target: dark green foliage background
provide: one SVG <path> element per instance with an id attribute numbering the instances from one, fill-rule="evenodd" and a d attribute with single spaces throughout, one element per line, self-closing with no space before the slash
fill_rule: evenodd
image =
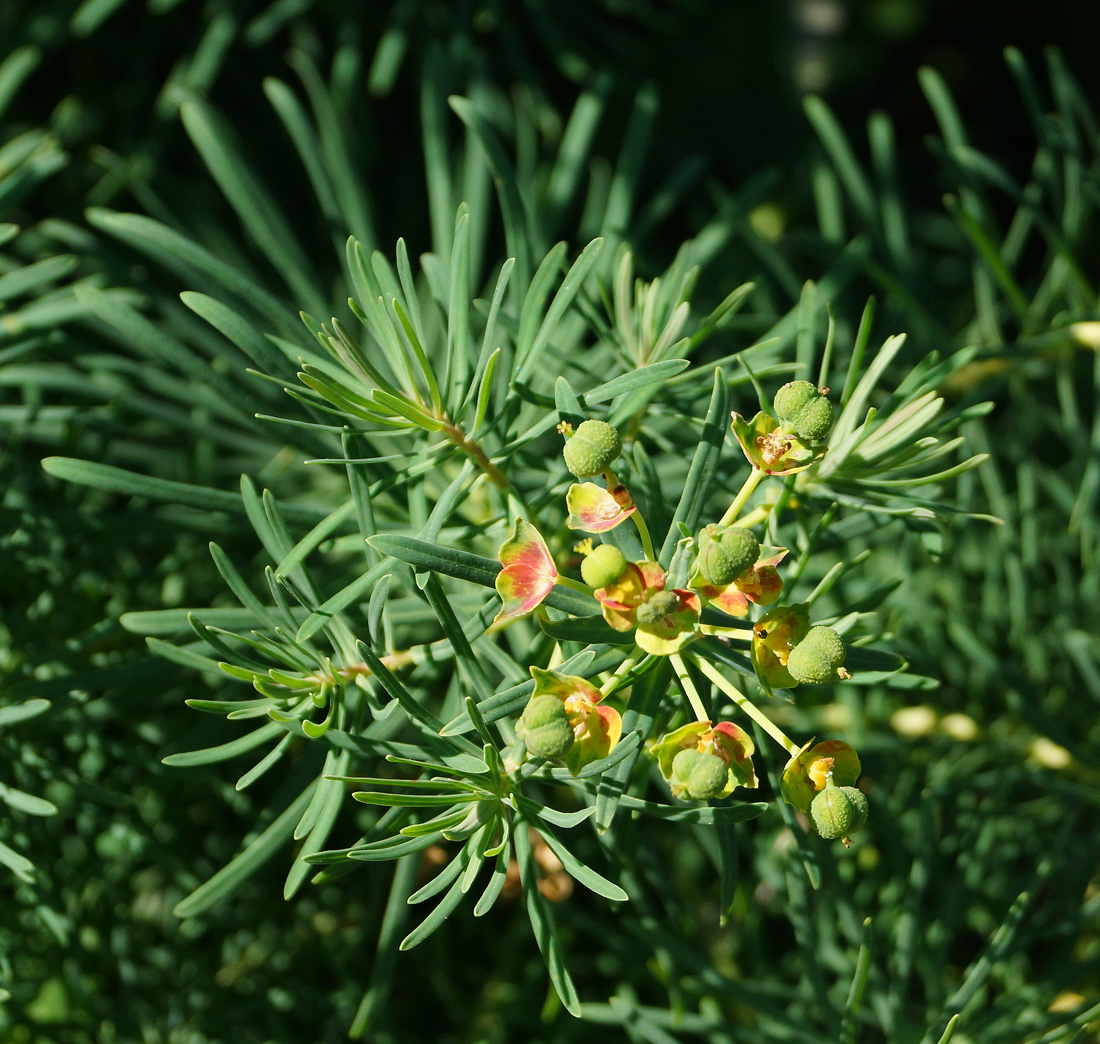
<path id="1" fill-rule="evenodd" d="M 338 94 L 375 207 L 377 246 L 405 237 L 414 256 L 431 246 L 418 117 L 418 71 L 431 42 L 448 48 L 468 77 L 567 113 L 582 82 L 606 72 L 611 101 L 593 151 L 614 161 L 638 85 L 652 81 L 661 103 L 638 193 L 647 200 L 673 175 L 685 177 L 674 206 L 633 243 L 642 275 L 659 273 L 732 192 L 773 207 L 766 247 L 745 214 L 696 292 L 703 312 L 746 279 L 759 282 L 752 306 L 693 363 L 741 349 L 795 303 L 803 279 L 819 279 L 855 236 L 873 255 L 835 297 L 840 344 L 847 352 L 867 294 L 880 296 L 875 340 L 908 329 L 904 364 L 980 342 L 987 363 L 944 391 L 955 404 L 994 399 L 994 413 L 969 425 L 970 445 L 992 459 L 959 483 L 959 507 L 1002 517 L 1002 528 L 971 521 L 914 533 L 897 522 L 840 537 L 825 551 L 839 559 L 856 543 L 874 550 L 848 601 L 895 577 L 904 581 L 881 610 L 894 644 L 938 689 L 837 691 L 872 788 L 869 836 L 849 857 L 822 846 L 825 887 L 812 893 L 773 813 L 738 830 L 742 880 L 734 919 L 720 930 L 710 841 L 688 830 L 619 818 L 614 843 L 648 869 L 647 901 L 614 908 L 580 888 L 556 912 L 587 1019 L 558 1011 L 518 902 L 501 905 L 480 922 L 458 915 L 420 948 L 401 956 L 377 1041 L 607 1041 L 840 1039 L 841 1026 L 813 1027 L 806 1016 L 825 991 L 842 1009 L 864 917 L 872 917 L 872 966 L 856 1040 L 937 1041 L 947 1016 L 965 1010 L 957 1041 L 1071 1040 L 1097 996 L 1100 751 L 1100 564 L 1095 499 L 1078 493 L 1096 479 L 1096 351 L 1031 343 L 1051 329 L 1098 314 L 1053 309 L 1022 325 L 997 297 L 995 338 L 975 307 L 973 252 L 940 201 L 959 181 L 924 138 L 940 134 L 916 74 L 930 63 L 952 88 L 973 145 L 1026 181 L 1037 142 L 1000 50 L 1019 46 L 1046 91 L 1042 45 L 1057 44 L 1095 109 L 1100 83 L 1091 45 L 1100 34 L 1100 9 L 1057 2 L 1013 14 L 1002 4 L 851 0 L 835 33 L 814 34 L 793 5 L 696 0 L 658 2 L 308 3 L 11 0 L 0 8 L 0 53 L 32 43 L 42 60 L 2 117 L 2 141 L 32 127 L 52 127 L 70 162 L 0 215 L 25 229 L 9 252 L 23 262 L 62 251 L 78 255 L 77 277 L 136 290 L 135 303 L 163 327 L 200 338 L 176 296 L 188 286 L 87 224 L 89 205 L 150 214 L 237 260 L 295 309 L 216 188 L 178 119 L 180 89 L 210 97 L 304 242 L 318 282 L 339 300 L 338 228 L 328 228 L 260 86 L 265 75 L 289 80 L 288 46 L 347 72 Z M 124 350 L 105 325 L 86 316 L 43 330 L 33 353 L 53 377 L 18 370 L 29 358 L 3 355 L 20 338 L 0 332 L 0 403 L 77 406 L 57 422 L 4 423 L 0 456 L 0 706 L 31 696 L 52 699 L 50 712 L 0 733 L 3 781 L 54 801 L 58 816 L 0 818 L 0 838 L 36 862 L 35 884 L 0 879 L 0 1040 L 18 1042 L 326 1042 L 344 1039 L 367 981 L 392 868 L 380 863 L 281 903 L 285 863 L 276 858 L 224 907 L 181 924 L 170 911 L 284 806 L 276 773 L 238 794 L 232 770 L 165 768 L 162 756 L 225 741 L 225 724 L 186 709 L 184 698 L 209 695 L 204 677 L 154 657 L 117 620 L 125 611 L 227 603 L 205 546 L 216 539 L 242 571 L 257 576 L 266 561 L 242 514 L 196 511 L 64 484 L 41 471 L 42 456 L 73 456 L 235 492 L 242 471 L 288 498 L 323 500 L 298 462 L 313 452 L 257 425 L 231 454 L 172 416 L 143 408 L 136 382 L 93 383 Z M 868 112 L 881 108 L 895 121 L 903 199 L 915 243 L 911 266 L 893 271 L 881 234 L 848 209 L 840 237 L 822 234 L 811 185 L 825 153 L 801 107 L 799 69 L 816 56 L 829 75 L 817 85 L 864 159 Z M 906 701 L 973 717 L 979 738 L 898 735 L 890 718 Z M 1030 300 L 1050 260 L 1034 241 L 1014 269 Z M 1095 288 L 1099 273 L 1094 218 L 1070 246 Z M 1022 891 L 1031 893 L 1018 930 L 1000 947 L 988 943 Z M 1036 737 L 1051 739 L 1072 756 L 1060 770 L 1032 756 Z M 798 724 L 823 735 L 830 710 L 807 701 Z M 406 47 L 400 65 L 372 64 L 382 37 Z M 988 206 L 1003 232 L 1013 214 L 1011 201 L 991 193 Z M 1098 143 L 1085 143 L 1095 191 Z"/>

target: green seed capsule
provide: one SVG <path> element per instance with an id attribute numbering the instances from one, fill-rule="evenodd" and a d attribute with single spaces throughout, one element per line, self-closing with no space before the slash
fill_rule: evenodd
<path id="1" fill-rule="evenodd" d="M 845 838 L 861 829 L 867 821 L 869 810 L 867 799 L 856 787 L 838 787 L 831 782 L 815 797 L 810 807 L 810 819 L 820 836 L 827 839 Z"/>
<path id="2" fill-rule="evenodd" d="M 639 624 L 654 624 L 677 611 L 679 607 L 679 597 L 672 591 L 661 591 L 654 594 L 637 608 L 636 618 Z"/>
<path id="3" fill-rule="evenodd" d="M 790 651 L 786 668 L 797 683 L 818 684 L 836 680 L 838 669 L 843 665 L 845 658 L 845 648 L 839 634 L 832 628 L 818 626 L 810 628 L 804 638 Z"/>
<path id="4" fill-rule="evenodd" d="M 759 556 L 759 545 L 757 539 L 749 530 L 739 527 L 722 530 L 715 526 L 707 526 L 700 535 L 697 567 L 705 582 L 718 586 L 728 585 L 754 564 Z"/>
<path id="5" fill-rule="evenodd" d="M 702 800 L 715 797 L 723 791 L 728 784 L 729 772 L 727 764 L 721 757 L 689 748 L 680 751 L 673 760 L 671 784 L 674 793 L 682 793 L 695 800 Z"/>
<path id="6" fill-rule="evenodd" d="M 580 424 L 572 436 L 566 440 L 563 453 L 568 470 L 580 478 L 597 475 L 606 470 L 621 452 L 622 444 L 619 434 L 610 424 L 597 420 L 586 420 Z"/>
<path id="7" fill-rule="evenodd" d="M 750 530 L 740 527 L 733 527 L 728 529 L 723 533 L 721 543 L 723 551 L 730 559 L 738 575 L 755 564 L 760 554 L 760 548 L 757 538 Z"/>
<path id="8" fill-rule="evenodd" d="M 806 442 L 818 442 L 827 435 L 832 423 L 833 415 L 833 406 L 827 398 L 821 397 L 807 406 L 799 415 L 796 423 L 795 432 L 798 438 Z"/>
<path id="9" fill-rule="evenodd" d="M 795 423 L 802 411 L 821 397 L 817 387 L 810 382 L 805 380 L 792 381 L 779 389 L 774 397 L 773 406 L 777 419 L 783 424 Z"/>
<path id="10" fill-rule="evenodd" d="M 525 740 L 528 752 L 534 756 L 545 758 L 561 758 L 573 747 L 575 737 L 562 701 L 553 695 L 542 695 L 531 698 L 516 726 L 516 734 Z"/>
<path id="11" fill-rule="evenodd" d="M 824 439 L 832 423 L 833 407 L 827 398 L 809 381 L 794 381 L 780 388 L 773 401 L 773 408 L 783 430 L 796 435 L 801 440 L 811 443 Z"/>
<path id="12" fill-rule="evenodd" d="M 626 559 L 618 548 L 609 544 L 601 544 L 585 557 L 581 564 L 581 572 L 584 582 L 589 586 L 597 589 L 605 587 L 618 579 L 626 565 Z"/>

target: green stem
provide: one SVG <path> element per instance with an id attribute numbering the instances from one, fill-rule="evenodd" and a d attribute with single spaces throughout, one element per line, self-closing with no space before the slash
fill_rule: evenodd
<path id="1" fill-rule="evenodd" d="M 649 531 L 640 511 L 635 510 L 632 517 L 637 527 L 641 541 L 645 558 L 648 561 L 656 561 L 656 557 L 654 553 L 654 549 Z"/>
<path id="2" fill-rule="evenodd" d="M 749 476 L 718 524 L 723 527 L 729 526 L 738 515 L 761 480 L 765 477 L 766 473 L 754 466 Z"/>
<path id="3" fill-rule="evenodd" d="M 699 631 L 705 635 L 714 635 L 740 641 L 751 641 L 753 636 L 752 631 L 738 628 L 730 628 L 713 625 L 703 624 L 699 624 Z"/>
<path id="4" fill-rule="evenodd" d="M 793 741 L 773 722 L 765 715 L 710 663 L 701 657 L 694 656 L 693 661 L 706 677 L 726 694 L 743 711 L 755 721 L 792 756 L 798 753 L 800 746 Z"/>
<path id="5" fill-rule="evenodd" d="M 593 596 L 594 589 L 580 582 L 559 573 L 555 579 L 556 583 L 591 597 Z"/>
<path id="6" fill-rule="evenodd" d="M 622 680 L 644 655 L 636 645 L 633 650 L 614 672 L 610 679 L 600 686 L 600 690 L 603 696 L 607 696 L 614 691 Z"/>
<path id="7" fill-rule="evenodd" d="M 747 514 L 735 520 L 734 524 L 740 527 L 749 528 L 767 521 L 773 509 L 773 505 L 769 504 L 761 504 L 754 508 Z"/>
<path id="8" fill-rule="evenodd" d="M 671 663 L 682 688 L 699 722 L 709 722 L 710 718 L 705 709 L 701 699 L 688 673 L 685 663 L 679 654 L 673 654 L 669 657 Z"/>

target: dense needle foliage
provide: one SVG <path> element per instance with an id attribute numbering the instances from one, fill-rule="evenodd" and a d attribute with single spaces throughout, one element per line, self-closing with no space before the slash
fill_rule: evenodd
<path id="1" fill-rule="evenodd" d="M 1100 135 L 1095 72 L 1075 56 L 1096 15 L 1030 13 L 991 54 L 978 12 L 925 0 L 757 5 L 706 0 L 347 4 L 322 0 L 15 0 L 0 11 L 0 665 L 0 1038 L 17 1042 L 424 1041 L 1079 1041 L 1099 1016 L 1097 703 L 1100 699 L 1100 256 Z"/>

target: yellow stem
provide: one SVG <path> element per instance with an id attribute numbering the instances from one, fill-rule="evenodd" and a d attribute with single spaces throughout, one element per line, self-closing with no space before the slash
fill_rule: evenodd
<path id="1" fill-rule="evenodd" d="M 718 524 L 723 527 L 729 526 L 738 515 L 761 480 L 765 477 L 765 473 L 754 466 L 749 476 Z"/>
<path id="2" fill-rule="evenodd" d="M 397 670 L 416 663 L 416 649 L 424 648 L 422 645 L 412 649 L 399 651 L 385 656 L 380 657 L 381 663 L 391 670 Z M 370 676 L 371 672 L 368 666 L 361 662 L 346 665 L 333 673 L 341 679 L 346 681 L 358 676 Z M 315 675 L 318 681 L 336 681 L 335 677 L 330 678 L 320 675 Z"/>
<path id="3" fill-rule="evenodd" d="M 752 640 L 753 635 L 751 630 L 723 627 L 714 625 L 700 624 L 698 629 L 702 634 L 720 636 L 734 640 L 744 641 L 748 642 Z"/>
<path id="4" fill-rule="evenodd" d="M 774 505 L 770 504 L 761 504 L 745 515 L 740 518 L 733 521 L 732 525 L 744 528 L 748 528 L 762 523 L 766 521 L 772 512 Z"/>
<path id="5" fill-rule="evenodd" d="M 679 654 L 671 654 L 670 659 L 671 663 L 682 688 L 699 722 L 709 722 L 710 718 L 705 709 L 701 699 L 688 673 L 685 663 Z"/>
<path id="6" fill-rule="evenodd" d="M 693 657 L 695 664 L 709 680 L 725 693 L 743 711 L 755 721 L 792 756 L 798 753 L 800 746 L 793 741 L 773 722 L 750 701 L 708 661 L 700 657 Z"/>

